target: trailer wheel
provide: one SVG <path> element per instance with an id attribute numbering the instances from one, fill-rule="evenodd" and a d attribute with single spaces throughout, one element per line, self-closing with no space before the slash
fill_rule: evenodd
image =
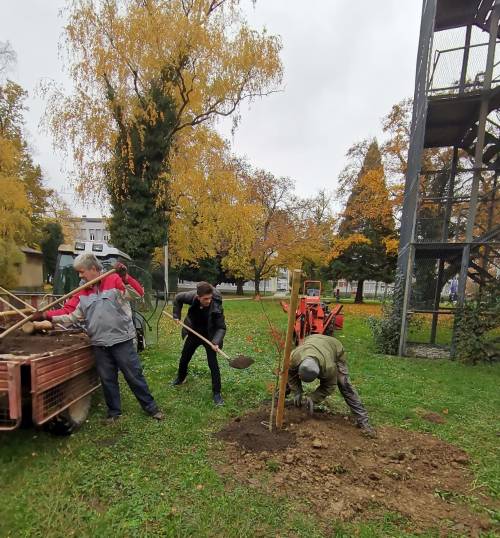
<path id="1" fill-rule="evenodd" d="M 47 429 L 51 434 L 63 436 L 72 434 L 75 431 L 84 423 L 90 410 L 92 395 L 88 394 L 75 402 L 47 423 Z"/>

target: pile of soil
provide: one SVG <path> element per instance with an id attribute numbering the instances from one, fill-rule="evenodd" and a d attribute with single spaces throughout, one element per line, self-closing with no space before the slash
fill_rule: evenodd
<path id="1" fill-rule="evenodd" d="M 224 463 L 216 465 L 218 472 L 227 478 L 229 484 L 246 483 L 251 487 L 296 501 L 297 509 L 307 511 L 314 510 L 327 528 L 334 520 L 349 521 L 377 519 L 390 512 L 400 514 L 405 528 L 413 531 L 440 527 L 442 533 L 475 536 L 480 532 L 491 528 L 492 523 L 484 510 L 472 510 L 466 500 L 475 497 L 477 505 L 494 507 L 494 502 L 478 489 L 471 491 L 473 476 L 468 468 L 469 458 L 465 452 L 430 435 L 385 426 L 378 429 L 378 439 L 366 439 L 348 417 L 324 413 L 309 417 L 303 410 L 290 408 L 286 412 L 287 427 L 281 432 L 270 432 L 263 424 L 269 422 L 269 409 L 264 409 L 236 419 L 215 435 L 224 442 Z"/>
<path id="2" fill-rule="evenodd" d="M 237 369 L 245 369 L 252 365 L 254 363 L 254 359 L 250 357 L 243 355 L 240 354 L 233 358 L 230 362 L 230 366 Z"/>
<path id="3" fill-rule="evenodd" d="M 57 334 L 37 334 L 29 335 L 19 332 L 14 332 L 1 340 L 0 351 L 0 359 L 2 354 L 23 355 L 29 355 L 55 351 L 77 345 L 89 345 L 89 338 L 83 333 L 62 332 Z"/>

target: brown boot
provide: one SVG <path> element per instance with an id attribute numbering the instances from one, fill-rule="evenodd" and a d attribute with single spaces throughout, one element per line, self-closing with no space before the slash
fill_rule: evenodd
<path id="1" fill-rule="evenodd" d="M 363 436 L 372 439 L 376 439 L 378 436 L 376 431 L 373 427 L 368 424 L 364 424 L 366 425 L 360 425 L 361 432 Z"/>

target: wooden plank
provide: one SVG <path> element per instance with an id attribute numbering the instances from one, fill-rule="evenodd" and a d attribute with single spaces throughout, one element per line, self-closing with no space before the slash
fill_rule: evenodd
<path id="1" fill-rule="evenodd" d="M 288 322 L 282 370 L 280 373 L 280 382 L 278 402 L 276 416 L 276 427 L 280 430 L 283 426 L 286 387 L 288 379 L 288 373 L 290 362 L 290 357 L 292 348 L 295 319 L 295 315 L 298 303 L 298 298 L 302 271 L 297 269 L 293 271 L 292 286 L 288 316 Z"/>

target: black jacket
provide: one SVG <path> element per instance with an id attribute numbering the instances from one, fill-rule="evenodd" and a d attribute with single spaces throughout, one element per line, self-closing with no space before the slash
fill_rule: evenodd
<path id="1" fill-rule="evenodd" d="M 226 332 L 226 327 L 221 293 L 214 289 L 213 295 L 208 314 L 208 325 L 207 329 L 208 337 L 212 342 L 222 348 L 224 336 Z M 199 308 L 200 304 L 195 290 L 190 292 L 183 292 L 176 294 L 173 305 L 173 317 L 176 319 L 181 319 L 182 308 L 184 304 L 190 305 L 184 323 L 192 328 L 190 313 L 193 308 Z M 187 331 L 183 327 L 182 332 L 183 339 L 187 335 Z"/>

